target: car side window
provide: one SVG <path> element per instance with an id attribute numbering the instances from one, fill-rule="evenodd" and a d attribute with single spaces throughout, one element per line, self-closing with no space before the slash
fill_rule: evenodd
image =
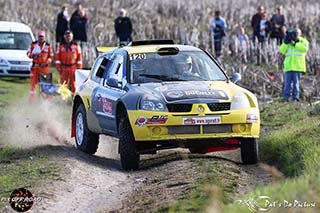
<path id="1" fill-rule="evenodd" d="M 101 62 L 102 62 L 104 58 L 102 57 L 98 59 L 97 59 L 94 64 L 91 72 L 91 79 L 96 82 L 99 83 L 101 82 L 101 77 L 100 77 L 96 75 L 98 71 L 99 67 L 100 69 Z"/>
<path id="2" fill-rule="evenodd" d="M 122 55 L 117 54 L 113 56 L 108 70 L 109 70 L 108 75 L 104 75 L 104 79 L 107 80 L 109 78 L 114 78 L 118 80 L 118 82 L 121 82 L 123 77 L 123 62 L 124 60 Z M 106 80 L 105 83 L 106 85 Z"/>

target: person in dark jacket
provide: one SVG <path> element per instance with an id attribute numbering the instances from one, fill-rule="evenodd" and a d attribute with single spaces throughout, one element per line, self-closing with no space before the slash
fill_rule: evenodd
<path id="1" fill-rule="evenodd" d="M 262 20 L 262 16 L 264 13 L 264 8 L 263 6 L 259 6 L 257 9 L 257 13 L 254 15 L 253 16 L 251 20 L 251 26 L 253 31 L 252 40 L 255 45 L 255 43 L 256 38 L 259 38 L 260 24 L 261 18 Z"/>
<path id="2" fill-rule="evenodd" d="M 58 15 L 57 17 L 56 34 L 56 42 L 59 43 L 63 42 L 64 40 L 64 35 L 65 31 L 69 30 L 69 20 L 70 18 L 68 12 L 68 8 L 65 6 L 63 6 L 61 11 Z"/>
<path id="3" fill-rule="evenodd" d="M 227 25 L 225 20 L 221 15 L 221 11 L 217 10 L 216 12 L 215 10 L 215 17 L 213 21 L 211 22 L 210 27 L 210 28 L 212 31 L 214 43 L 215 57 L 218 58 L 221 56 L 222 47 L 223 43 L 223 40 L 226 35 L 226 31 Z"/>
<path id="4" fill-rule="evenodd" d="M 277 13 L 273 15 L 270 21 L 272 26 L 270 37 L 277 40 L 277 44 L 279 45 L 281 44 L 284 37 L 284 36 L 281 29 L 282 29 L 283 26 L 285 26 L 285 17 L 282 12 L 282 8 L 281 6 L 277 8 Z"/>
<path id="5" fill-rule="evenodd" d="M 122 9 L 119 10 L 119 15 L 114 21 L 114 25 L 116 34 L 119 40 L 119 44 L 121 45 L 132 41 L 132 35 L 131 37 L 132 31 L 132 24 L 130 18 L 126 16 L 126 10 L 122 8 Z"/>
<path id="6" fill-rule="evenodd" d="M 73 33 L 74 39 L 75 41 L 86 42 L 87 42 L 88 23 L 88 18 L 85 13 L 84 9 L 82 7 L 81 3 L 77 3 L 76 6 L 77 6 L 77 10 L 72 14 L 70 21 L 70 28 Z"/>

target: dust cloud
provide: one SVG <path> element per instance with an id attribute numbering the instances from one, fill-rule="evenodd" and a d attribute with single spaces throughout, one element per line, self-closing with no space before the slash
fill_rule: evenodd
<path id="1" fill-rule="evenodd" d="M 4 121 L 4 129 L 1 129 L 0 134 L 0 144 L 9 145 L 22 148 L 27 148 L 46 145 L 75 146 L 74 138 L 71 138 L 71 118 L 72 108 L 71 103 L 67 103 L 57 96 L 54 96 L 51 100 L 45 100 L 41 99 L 31 104 L 28 101 L 28 97 L 24 97 L 15 103 L 17 104 L 10 107 L 7 114 L 5 114 Z M 117 139 L 107 136 L 100 135 L 100 140 L 98 152 L 95 154 L 97 155 L 106 157 L 107 156 L 115 159 L 119 159 L 118 150 L 118 143 Z"/>
<path id="2" fill-rule="evenodd" d="M 5 128 L 1 131 L 2 143 L 23 148 L 28 148 L 41 145 L 71 145 L 71 139 L 70 135 L 71 127 L 71 104 L 68 104 L 58 98 L 53 98 L 50 100 L 44 100 L 40 99 L 30 104 L 28 101 L 28 97 L 24 97 L 16 103 L 16 105 L 12 106 L 7 110 L 8 112 L 5 116 L 4 120 L 5 124 Z"/>

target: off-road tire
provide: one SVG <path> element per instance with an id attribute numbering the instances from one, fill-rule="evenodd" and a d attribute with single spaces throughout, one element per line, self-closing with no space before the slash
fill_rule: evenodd
<path id="1" fill-rule="evenodd" d="M 120 116 L 119 125 L 119 147 L 120 159 L 122 168 L 126 171 L 135 170 L 139 169 L 139 164 L 140 156 L 137 151 L 137 146 L 134 137 L 132 129 L 128 118 L 127 113 L 123 112 Z"/>
<path id="2" fill-rule="evenodd" d="M 204 147 L 190 147 L 188 148 L 190 152 L 190 153 L 195 154 L 206 154 L 206 148 Z"/>
<path id="3" fill-rule="evenodd" d="M 241 140 L 241 157 L 243 164 L 254 164 L 258 162 L 258 144 L 256 139 L 254 138 L 244 138 L 242 139 Z"/>
<path id="4" fill-rule="evenodd" d="M 75 139 L 77 148 L 82 151 L 89 154 L 94 154 L 97 150 L 99 142 L 99 134 L 94 133 L 89 130 L 87 124 L 86 113 L 84 105 L 80 104 L 82 105 L 79 105 L 76 111 L 75 117 L 76 121 L 75 120 L 76 125 L 75 130 Z M 78 131 L 82 131 L 82 138 L 81 136 L 81 132 Z M 82 124 L 82 129 L 81 127 Z"/>

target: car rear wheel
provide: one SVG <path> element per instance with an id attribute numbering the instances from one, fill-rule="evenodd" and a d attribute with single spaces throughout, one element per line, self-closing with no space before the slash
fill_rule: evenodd
<path id="1" fill-rule="evenodd" d="M 137 151 L 137 147 L 132 130 L 130 124 L 128 117 L 126 113 L 124 113 L 120 116 L 119 127 L 119 149 L 121 165 L 123 169 L 127 171 L 132 170 L 136 170 L 139 168 L 139 164 L 140 156 Z"/>
<path id="2" fill-rule="evenodd" d="M 75 126 L 76 124 L 75 131 L 75 139 L 77 148 L 82 151 L 89 154 L 94 154 L 97 150 L 99 142 L 99 134 L 96 134 L 90 131 L 87 126 L 86 113 L 85 108 L 82 104 L 80 105 L 79 105 L 76 111 L 76 117 Z"/>
<path id="3" fill-rule="evenodd" d="M 256 139 L 254 138 L 245 138 L 241 140 L 241 157 L 243 164 L 253 164 L 257 163 L 258 159 L 258 144 Z"/>

